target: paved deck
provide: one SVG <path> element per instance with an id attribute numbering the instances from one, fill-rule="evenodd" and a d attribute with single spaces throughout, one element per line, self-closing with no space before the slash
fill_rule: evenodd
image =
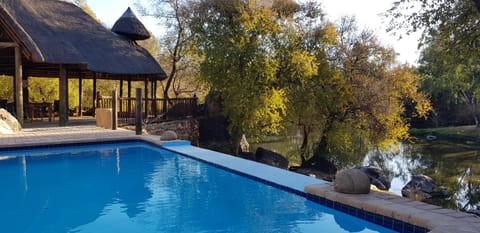
<path id="1" fill-rule="evenodd" d="M 305 192 L 317 196 L 327 199 L 335 203 L 339 203 L 382 216 L 396 219 L 431 230 L 430 233 L 476 233 L 480 232 L 480 218 L 475 215 L 436 206 L 386 193 L 372 191 L 368 194 L 346 194 L 335 192 L 332 183 L 318 184 L 305 187 Z"/>
<path id="2" fill-rule="evenodd" d="M 48 127 L 26 128 L 21 132 L 15 134 L 5 135 L 0 135 L 0 148 L 27 147 L 42 145 L 69 144 L 74 143 L 119 140 L 127 140 L 129 139 L 142 138 L 134 134 L 136 132 L 122 129 L 114 130 L 108 130 L 91 125 L 76 125 L 78 126 L 56 127 Z"/>

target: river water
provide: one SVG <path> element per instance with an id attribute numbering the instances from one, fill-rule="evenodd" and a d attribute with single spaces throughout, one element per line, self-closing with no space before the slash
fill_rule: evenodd
<path id="1" fill-rule="evenodd" d="M 418 175 L 423 174 L 431 177 L 436 181 L 437 185 L 445 186 L 451 195 L 448 199 L 434 200 L 434 204 L 453 209 L 462 209 L 467 210 L 480 208 L 480 150 L 439 141 L 419 141 L 414 143 L 408 142 L 404 142 L 397 146 L 387 151 L 379 151 L 375 149 L 371 149 L 367 154 L 359 155 L 353 155 L 341 160 L 349 160 L 340 162 L 340 169 L 356 166 L 366 166 L 371 165 L 379 167 L 391 178 L 391 187 L 389 191 L 396 194 L 401 195 L 401 190 L 410 179 L 412 175 Z M 277 138 L 277 140 L 267 140 L 267 142 L 252 145 L 253 150 L 260 146 L 275 151 L 292 159 L 295 154 L 299 139 L 281 140 Z"/>

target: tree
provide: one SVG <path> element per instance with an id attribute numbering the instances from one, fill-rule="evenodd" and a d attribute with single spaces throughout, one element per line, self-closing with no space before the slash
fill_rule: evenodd
<path id="1" fill-rule="evenodd" d="M 219 95 L 224 107 L 224 113 L 229 120 L 229 131 L 233 139 L 233 144 L 237 149 L 242 133 L 253 137 L 267 133 L 275 133 L 281 130 L 283 117 L 286 113 L 286 100 L 285 91 L 278 84 L 277 76 L 278 64 L 275 58 L 275 51 L 272 45 L 272 39 L 278 28 L 270 8 L 255 1 L 244 1 L 240 0 L 232 1 L 227 4 L 220 0 L 200 0 L 192 9 L 193 16 L 190 27 L 198 52 L 204 59 L 200 65 L 201 78 L 206 82 L 211 91 Z"/>
<path id="2" fill-rule="evenodd" d="M 391 19 L 390 30 L 405 28 L 408 32 L 421 31 L 423 35 L 421 45 L 425 46 L 421 59 L 421 71 L 425 79 L 425 88 L 430 90 L 434 97 L 451 93 L 451 97 L 466 104 L 471 115 L 477 127 L 480 128 L 478 102 L 478 58 L 480 54 L 480 32 L 477 27 L 480 19 L 480 2 L 476 0 L 444 0 L 440 1 L 426 0 L 402 0 L 395 3 L 388 13 Z M 449 98 L 441 105 L 448 105 Z"/>
<path id="3" fill-rule="evenodd" d="M 375 35 L 370 30 L 358 30 L 354 18 L 343 18 L 337 30 L 339 35 L 337 46 L 329 50 L 329 57 L 336 70 L 340 73 L 337 83 L 336 94 L 333 98 L 335 104 L 328 106 L 325 116 L 325 123 L 322 129 L 322 135 L 317 152 L 333 152 L 339 159 L 343 155 L 349 156 L 354 153 L 362 153 L 372 146 L 384 148 L 399 140 L 408 138 L 408 120 L 403 117 L 405 109 L 404 104 L 406 100 L 412 101 L 415 105 L 417 115 L 425 118 L 431 107 L 427 97 L 422 93 L 418 91 L 419 78 L 408 65 L 395 65 L 395 54 L 392 48 L 382 47 Z"/>
<path id="4" fill-rule="evenodd" d="M 165 107 L 171 93 L 173 88 L 173 94 L 176 96 L 180 95 L 180 91 L 190 91 L 195 92 L 198 88 L 188 89 L 183 89 L 186 85 L 180 85 L 182 83 L 195 81 L 197 77 L 196 62 L 198 62 L 194 55 L 190 53 L 190 39 L 191 35 L 188 26 L 190 2 L 185 0 L 147 0 L 148 8 L 141 6 L 144 4 L 137 4 L 141 10 L 142 14 L 155 17 L 165 26 L 166 30 L 165 34 L 161 37 L 162 53 L 159 58 L 165 66 L 164 67 L 169 69 L 168 77 L 163 87 L 164 103 Z"/>
<path id="5" fill-rule="evenodd" d="M 432 39 L 441 37 L 448 38 L 449 44 L 445 49 L 470 48 L 469 52 L 476 53 L 478 56 L 480 43 L 480 32 L 478 29 L 478 21 L 480 18 L 480 1 L 476 0 L 402 0 L 394 2 L 393 6 L 386 14 L 390 19 L 389 31 L 406 29 L 408 33 L 420 31 L 422 35 L 420 46 Z"/>
<path id="6" fill-rule="evenodd" d="M 448 96 L 452 99 L 459 100 L 468 107 L 468 111 L 471 115 L 478 129 L 480 126 L 480 59 L 477 57 L 459 50 L 446 53 L 446 47 L 450 44 L 441 37 L 436 40 L 432 40 L 423 51 L 420 61 L 420 71 L 424 78 L 425 87 L 435 96 L 447 93 L 452 93 Z"/>
<path id="7" fill-rule="evenodd" d="M 325 21 L 320 6 L 314 2 L 298 4 L 293 1 L 278 0 L 273 2 L 272 8 L 276 16 L 279 29 L 274 38 L 275 58 L 280 64 L 275 76 L 280 84 L 276 84 L 286 90 L 286 101 L 287 111 L 284 124 L 287 129 L 292 127 L 299 130 L 302 137 L 299 154 L 297 151 L 298 158 L 301 165 L 311 156 L 314 144 L 320 141 L 320 137 L 324 125 L 328 108 L 342 102 L 330 97 L 338 97 L 337 86 L 334 80 L 338 78 L 328 63 L 325 49 L 335 41 L 337 35 L 333 24 Z"/>

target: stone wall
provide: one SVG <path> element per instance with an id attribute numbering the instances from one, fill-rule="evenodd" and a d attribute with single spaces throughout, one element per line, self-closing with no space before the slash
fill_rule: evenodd
<path id="1" fill-rule="evenodd" d="M 173 131 L 178 135 L 178 139 L 183 140 L 188 140 L 194 145 L 199 145 L 199 124 L 197 120 L 193 119 L 188 119 L 186 120 L 182 120 L 172 121 L 157 123 L 147 124 L 144 128 L 148 134 L 155 135 L 160 135 L 164 132 L 168 130 Z"/>

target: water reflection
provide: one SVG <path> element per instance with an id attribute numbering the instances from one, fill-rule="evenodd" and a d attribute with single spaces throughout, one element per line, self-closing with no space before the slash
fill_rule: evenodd
<path id="1" fill-rule="evenodd" d="M 425 142 L 420 141 L 413 143 L 404 142 L 386 151 L 380 151 L 373 149 L 366 153 L 361 153 L 346 155 L 329 155 L 341 169 L 357 166 L 364 166 L 371 165 L 380 167 L 392 180 L 392 184 L 389 191 L 401 195 L 401 189 L 409 182 L 412 175 L 424 174 L 431 177 L 440 185 L 444 185 L 452 195 L 449 199 L 434 200 L 434 204 L 453 209 L 465 209 L 463 210 L 476 209 L 480 204 L 480 151 L 456 145 L 436 141 L 432 142 Z M 273 150 L 288 157 L 292 157 L 292 154 L 298 153 L 297 146 L 299 141 L 287 138 L 276 138 L 276 140 L 268 139 L 269 142 L 252 145 L 253 150 L 260 146 Z"/>
<path id="2" fill-rule="evenodd" d="M 445 186 L 452 195 L 450 198 L 439 200 L 434 200 L 434 203 L 448 208 L 469 210 L 470 209 L 476 209 L 480 202 L 480 155 L 479 151 L 445 143 L 438 142 L 430 143 L 423 142 L 415 144 L 403 143 L 397 148 L 386 152 L 380 152 L 377 150 L 370 151 L 364 159 L 363 165 L 373 165 L 381 167 L 384 171 L 388 171 L 391 178 L 393 178 L 391 191 L 400 195 L 400 190 L 410 179 L 411 175 L 424 174 L 431 177 L 436 180 L 437 184 Z"/>

